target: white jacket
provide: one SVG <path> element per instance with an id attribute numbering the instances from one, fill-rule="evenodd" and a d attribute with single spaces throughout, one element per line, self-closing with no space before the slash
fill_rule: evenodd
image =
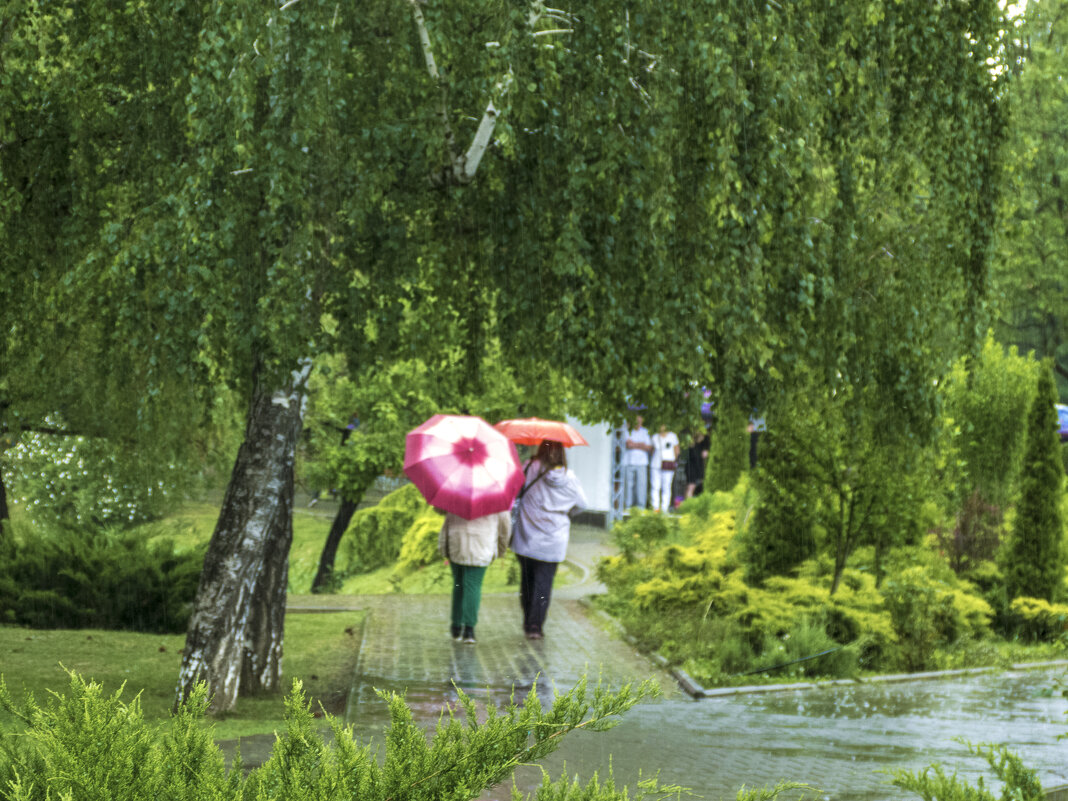
<path id="1" fill-rule="evenodd" d="M 546 562 L 560 562 L 564 560 L 569 540 L 571 515 L 587 507 L 587 499 L 573 471 L 561 467 L 550 470 L 539 480 L 543 467 L 539 461 L 533 460 L 528 463 L 525 494 L 519 502 L 520 508 L 511 550 L 520 555 Z"/>
<path id="2" fill-rule="evenodd" d="M 487 566 L 497 557 L 507 552 L 511 536 L 511 518 L 509 512 L 500 512 L 469 520 L 447 512 L 439 535 L 438 548 L 439 554 L 453 563 L 466 566 Z"/>

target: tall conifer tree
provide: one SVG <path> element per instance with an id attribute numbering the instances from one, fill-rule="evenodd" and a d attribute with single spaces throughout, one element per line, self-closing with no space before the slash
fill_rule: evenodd
<path id="1" fill-rule="evenodd" d="M 1007 550 L 1005 570 L 1007 594 L 1010 599 L 1023 596 L 1054 600 L 1063 587 L 1065 560 L 1063 541 L 1064 532 L 1060 506 L 1064 469 L 1060 456 L 1054 386 L 1051 363 L 1047 360 L 1039 375 L 1037 390 L 1028 418 L 1027 442 L 1022 474 L 1021 493 L 1013 537 Z"/>

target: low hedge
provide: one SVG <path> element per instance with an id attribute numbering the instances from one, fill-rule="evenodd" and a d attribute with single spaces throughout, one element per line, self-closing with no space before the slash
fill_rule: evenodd
<path id="1" fill-rule="evenodd" d="M 0 622 L 37 628 L 94 628 L 157 633 L 177 633 L 186 629 L 207 546 L 180 552 L 172 540 L 165 538 L 146 541 L 143 534 L 115 529 L 58 528 L 29 539 L 8 538 L 0 542 Z"/>

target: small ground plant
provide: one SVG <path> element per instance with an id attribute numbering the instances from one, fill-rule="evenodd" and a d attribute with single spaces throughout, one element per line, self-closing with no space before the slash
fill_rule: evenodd
<path id="1" fill-rule="evenodd" d="M 989 765 L 996 780 L 1002 784 L 1001 792 L 996 795 L 980 776 L 974 786 L 959 778 L 956 774 L 947 775 L 941 765 L 936 764 L 918 772 L 900 770 L 892 772 L 892 783 L 899 788 L 915 793 L 927 801 L 1045 801 L 1046 795 L 1035 772 L 1024 764 L 1017 754 L 999 745 L 973 745 L 969 743 L 968 748 L 972 753 L 985 759 Z"/>

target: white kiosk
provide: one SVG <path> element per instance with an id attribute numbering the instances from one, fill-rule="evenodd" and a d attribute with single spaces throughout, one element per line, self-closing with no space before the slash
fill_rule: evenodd
<path id="1" fill-rule="evenodd" d="M 575 473 L 583 488 L 589 503 L 587 514 L 583 516 L 591 522 L 607 526 L 622 515 L 622 476 L 620 467 L 625 429 L 615 429 L 607 423 L 589 425 L 581 423 L 575 418 L 568 416 L 566 421 L 585 438 L 589 445 L 569 448 L 567 453 L 568 465 Z"/>

